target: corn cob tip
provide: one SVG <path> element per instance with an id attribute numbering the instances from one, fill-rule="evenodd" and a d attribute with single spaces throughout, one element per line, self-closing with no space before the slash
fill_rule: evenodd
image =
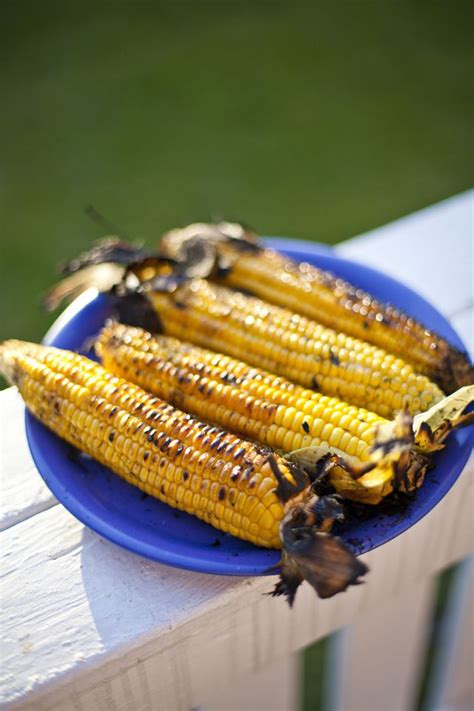
<path id="1" fill-rule="evenodd" d="M 159 333 L 163 332 L 163 327 L 158 312 L 153 307 L 148 299 L 143 293 L 138 291 L 134 292 L 128 292 L 116 300 L 113 306 L 113 317 L 123 324 L 133 326 L 138 326 L 153 333 Z"/>
<path id="2" fill-rule="evenodd" d="M 288 459 L 307 471 L 312 481 L 325 480 L 347 499 L 359 501 L 369 505 L 376 505 L 395 489 L 411 492 L 421 486 L 427 467 L 426 458 L 416 452 L 413 447 L 414 439 L 412 417 L 405 411 L 401 411 L 393 421 L 389 421 L 376 425 L 373 443 L 370 452 L 370 459 L 366 462 L 353 462 L 342 452 L 324 443 L 295 450 L 287 455 Z"/>
<path id="3" fill-rule="evenodd" d="M 296 506 L 290 510 L 281 524 L 282 552 L 280 579 L 270 594 L 274 596 L 285 595 L 291 608 L 298 588 L 304 579 L 314 588 L 320 598 L 328 598 L 346 590 L 351 585 L 357 585 L 363 582 L 359 579 L 368 572 L 368 567 L 360 561 L 343 541 L 329 532 L 335 521 L 343 521 L 344 511 L 338 496 L 331 495 L 320 497 L 314 496 L 304 505 Z"/>
<path id="4" fill-rule="evenodd" d="M 207 277 L 226 268 L 225 261 L 216 248 L 220 242 L 231 243 L 235 248 L 236 255 L 242 251 L 256 251 L 260 250 L 255 233 L 249 228 L 237 223 L 222 222 L 215 225 L 197 223 L 182 229 L 172 230 L 164 235 L 160 243 L 159 251 L 152 252 L 140 245 L 130 244 L 117 237 L 107 237 L 99 241 L 89 250 L 68 262 L 59 265 L 59 272 L 63 278 L 46 292 L 42 299 L 42 306 L 49 311 L 55 310 L 64 301 L 70 301 L 90 287 L 96 288 L 101 292 L 109 292 L 116 286 L 123 283 L 128 275 L 138 273 L 140 284 L 146 281 L 145 273 L 148 266 L 152 266 L 155 272 L 152 288 L 158 291 L 169 291 L 175 289 L 178 281 L 199 277 Z M 172 265 L 172 273 L 157 276 L 162 266 Z"/>
<path id="5" fill-rule="evenodd" d="M 212 275 L 222 276 L 231 268 L 234 262 L 242 252 L 253 253 L 260 252 L 262 248 L 255 232 L 248 227 L 238 223 L 221 222 L 216 224 L 202 223 L 195 223 L 183 228 L 174 229 L 163 235 L 159 244 L 159 254 L 163 257 L 175 260 L 179 265 L 179 270 L 190 278 L 195 277 L 207 278 Z"/>
<path id="6" fill-rule="evenodd" d="M 474 424 L 474 411 L 465 412 L 474 405 L 474 385 L 466 385 L 449 395 L 426 411 L 415 416 L 413 421 L 414 439 L 416 447 L 424 453 L 431 453 L 443 448 L 445 439 L 453 429 Z"/>
<path id="7" fill-rule="evenodd" d="M 67 303 L 79 296 L 85 291 L 90 288 L 95 288 L 100 292 L 109 292 L 115 286 L 121 282 L 124 276 L 125 270 L 121 265 L 113 263 L 101 263 L 88 265 L 72 271 L 49 289 L 46 292 L 41 299 L 41 304 L 46 311 L 53 311 L 57 309 L 63 301 Z"/>
<path id="8" fill-rule="evenodd" d="M 463 387 L 412 419 L 407 411 L 400 412 L 394 420 L 377 425 L 369 461 L 355 465 L 344 454 L 324 443 L 292 451 L 286 455 L 287 459 L 307 471 L 312 481 L 326 479 L 345 498 L 373 505 L 379 504 L 382 499 L 394 490 L 412 494 L 423 484 L 425 475 L 430 466 L 430 455 L 444 448 L 446 439 L 452 430 L 474 424 L 474 411 L 467 411 L 474 403 L 474 385 Z"/>
<path id="9" fill-rule="evenodd" d="M 83 269 L 87 267 L 107 263 L 113 263 L 128 266 L 138 261 L 146 259 L 153 255 L 148 250 L 144 249 L 142 245 L 136 245 L 128 243 L 117 237 L 106 237 L 95 243 L 92 248 L 70 261 L 60 265 L 59 270 L 64 277 Z"/>
<path id="10" fill-rule="evenodd" d="M 464 386 L 469 386 L 474 384 L 474 366 L 471 362 L 467 353 L 458 349 L 451 345 L 443 360 L 438 372 L 434 374 L 433 379 L 441 388 L 446 394 L 451 394 Z"/>
<path id="11" fill-rule="evenodd" d="M 10 385 L 17 385 L 21 372 L 17 365 L 16 356 L 19 348 L 26 352 L 28 347 L 33 344 L 22 342 L 15 339 L 9 339 L 0 342 L 0 375 L 2 375 Z"/>
<path id="12" fill-rule="evenodd" d="M 49 311 L 55 310 L 63 301 L 70 302 L 87 289 L 96 288 L 99 292 L 115 293 L 118 288 L 121 297 L 126 298 L 129 292 L 141 291 L 141 283 L 146 281 L 146 270 L 152 263 L 154 276 L 153 288 L 168 290 L 176 289 L 177 265 L 173 268 L 173 274 L 160 275 L 164 271 L 169 272 L 168 267 L 171 261 L 147 250 L 140 245 L 130 244 L 113 236 L 98 241 L 92 248 L 70 261 L 60 265 L 58 269 L 62 279 L 45 292 L 41 300 L 42 306 Z"/>
<path id="13" fill-rule="evenodd" d="M 173 256 L 187 243 L 200 241 L 215 245 L 229 243 L 243 251 L 252 251 L 260 249 L 259 238 L 256 232 L 250 227 L 241 223 L 222 221 L 217 223 L 192 223 L 183 228 L 172 229 L 161 237 L 159 245 L 160 252 Z"/>

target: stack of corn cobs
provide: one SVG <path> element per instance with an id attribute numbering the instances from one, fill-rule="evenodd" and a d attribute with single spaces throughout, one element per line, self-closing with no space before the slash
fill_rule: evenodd
<path id="1" fill-rule="evenodd" d="M 348 501 L 374 508 L 388 495 L 412 494 L 421 486 L 433 453 L 442 448 L 451 428 L 474 421 L 465 411 L 473 399 L 473 369 L 466 355 L 410 317 L 336 277 L 304 262 L 299 264 L 261 245 L 255 235 L 237 224 L 223 223 L 215 225 L 197 224 L 164 235 L 155 254 L 110 237 L 64 268 L 65 279 L 49 293 L 45 302 L 51 309 L 92 285 L 110 293 L 116 318 L 107 323 L 94 344 L 102 365 L 72 352 L 11 340 L 0 345 L 0 371 L 18 387 L 31 413 L 58 435 L 149 494 L 228 533 L 260 546 L 281 549 L 281 576 L 273 594 L 286 594 L 291 605 L 299 584 L 306 578 L 321 597 L 328 597 L 358 582 L 368 569 L 331 530 L 336 522 L 340 528 Z"/>

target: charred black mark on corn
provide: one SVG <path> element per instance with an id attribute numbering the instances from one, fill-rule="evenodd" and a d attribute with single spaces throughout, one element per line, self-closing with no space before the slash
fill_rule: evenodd
<path id="1" fill-rule="evenodd" d="M 239 464 L 232 469 L 232 472 L 230 476 L 230 480 L 233 482 L 237 481 L 240 476 L 242 472 L 242 468 Z"/>
<path id="2" fill-rule="evenodd" d="M 433 432 L 431 428 L 427 422 L 422 422 L 419 428 L 418 433 L 418 438 L 426 438 L 427 440 L 430 444 L 434 442 L 434 437 Z"/>
<path id="3" fill-rule="evenodd" d="M 270 454 L 267 459 L 272 472 L 277 482 L 276 494 L 283 503 L 287 502 L 302 490 L 308 488 L 309 479 L 306 473 L 294 466 L 289 461 L 287 464 L 289 470 L 294 480 L 293 484 L 280 469 L 273 454 Z"/>
<path id="4" fill-rule="evenodd" d="M 113 311 L 120 322 L 130 325 L 137 325 L 142 327 L 149 331 L 157 333 L 162 332 L 162 324 L 157 313 L 146 296 L 142 293 L 137 292 L 133 293 L 118 294 L 113 306 Z"/>
<path id="5" fill-rule="evenodd" d="M 340 365 L 340 361 L 338 356 L 330 346 L 329 352 L 330 360 L 333 365 L 338 366 Z"/>
<path id="6" fill-rule="evenodd" d="M 214 426 L 201 423 L 149 396 L 124 380 L 114 398 L 85 397 L 77 398 L 76 407 L 68 408 L 72 422 L 50 416 L 55 402 L 50 397 L 48 405 L 40 405 L 42 392 L 38 395 L 35 412 L 50 426 L 69 441 L 73 440 L 89 454 L 141 489 L 177 507 L 199 516 L 218 528 L 228 527 L 231 533 L 259 545 L 277 548 L 281 546 L 281 524 L 285 512 L 298 508 L 303 512 L 311 494 L 307 475 L 268 449 L 237 438 L 229 433 L 224 433 Z M 88 361 L 86 373 L 73 375 L 84 390 L 94 383 L 94 392 L 101 392 L 101 378 L 104 393 L 110 393 L 108 387 L 109 377 L 101 367 Z M 61 372 L 59 393 L 72 393 L 67 377 L 69 361 L 65 364 L 58 353 L 56 363 Z M 111 430 L 109 417 L 112 406 L 119 406 L 120 425 Z M 254 521 L 250 510 L 248 518 L 242 515 L 248 500 L 259 505 L 255 508 Z M 113 447 L 105 446 L 101 454 L 97 440 L 116 442 Z M 221 438 L 217 449 L 222 449 L 218 456 L 211 448 L 214 438 Z M 186 440 L 181 442 L 182 430 L 190 427 Z M 144 426 L 135 433 L 138 418 Z M 278 503 L 278 498 L 289 503 L 284 507 Z M 230 484 L 234 479 L 239 481 L 238 487 Z M 161 467 L 158 474 L 155 464 L 159 461 Z M 138 403 L 143 403 L 143 408 L 135 409 Z M 149 426 L 150 418 L 157 427 Z M 77 355 L 77 363 L 85 362 Z M 197 441 L 200 434 L 202 445 Z"/>

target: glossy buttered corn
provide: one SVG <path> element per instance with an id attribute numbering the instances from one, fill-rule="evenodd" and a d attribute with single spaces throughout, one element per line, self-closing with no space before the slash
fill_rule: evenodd
<path id="1" fill-rule="evenodd" d="M 75 353 L 18 341 L 0 343 L 0 372 L 18 388 L 28 408 L 40 421 L 63 439 L 108 467 L 127 481 L 171 506 L 192 514 L 221 530 L 261 546 L 282 549 L 281 578 L 273 594 L 286 594 L 291 604 L 298 586 L 305 577 L 322 597 L 328 597 L 356 582 L 367 570 L 341 541 L 328 533 L 334 520 L 340 517 L 340 504 L 329 497 L 320 499 L 312 493 L 307 475 L 282 457 L 223 430 L 200 421 L 117 376 L 107 372 L 103 367 Z"/>
<path id="2" fill-rule="evenodd" d="M 411 366 L 395 356 L 365 342 L 327 328 L 291 311 L 201 279 L 197 279 L 183 284 L 172 293 L 152 290 L 145 291 L 146 297 L 155 309 L 164 333 L 226 354 L 287 378 L 307 388 L 313 389 L 390 418 L 405 408 L 413 415 L 426 409 L 443 398 L 441 390 L 426 377 L 415 372 Z"/>
<path id="3" fill-rule="evenodd" d="M 462 386 L 474 383 L 474 370 L 466 353 L 458 350 L 443 338 L 397 308 L 380 302 L 370 294 L 325 270 L 316 267 L 306 262 L 299 263 L 273 250 L 261 247 L 255 235 L 237 224 L 222 223 L 214 225 L 197 224 L 173 231 L 164 236 L 160 244 L 162 254 L 187 256 L 187 244 L 192 244 L 194 254 L 199 240 L 215 249 L 215 266 L 210 276 L 228 286 L 250 292 L 266 301 L 283 306 L 334 329 L 356 338 L 365 340 L 388 352 L 398 355 L 415 368 L 437 382 L 445 392 L 450 393 Z"/>

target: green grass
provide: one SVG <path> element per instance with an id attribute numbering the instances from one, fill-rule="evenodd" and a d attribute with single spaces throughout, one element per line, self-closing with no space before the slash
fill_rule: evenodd
<path id="1" fill-rule="evenodd" d="M 52 319 L 38 308 L 39 295 L 54 279 L 55 264 L 85 248 L 102 233 L 83 213 L 84 205 L 92 203 L 133 238 L 153 242 L 163 229 L 193 220 L 222 216 L 245 219 L 263 233 L 284 234 L 334 243 L 467 188 L 470 183 L 470 73 L 472 69 L 467 2 L 393 2 L 285 3 L 19 2 L 9 1 L 2 8 L 0 58 L 2 90 L 0 180 L 2 314 L 0 336 L 39 339 Z"/>

